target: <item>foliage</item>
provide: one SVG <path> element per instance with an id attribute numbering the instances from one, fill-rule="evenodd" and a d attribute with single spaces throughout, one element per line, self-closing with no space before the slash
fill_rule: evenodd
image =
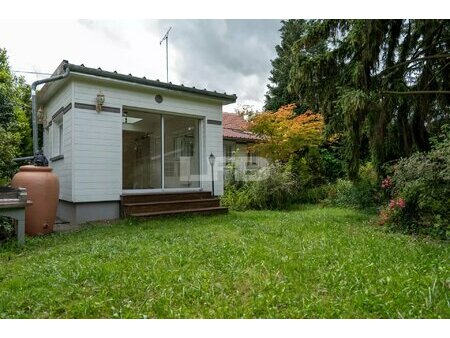
<path id="1" fill-rule="evenodd" d="M 251 174 L 244 176 L 245 181 L 230 178 L 225 184 L 225 192 L 221 199 L 221 203 L 226 206 L 236 210 L 259 209 L 282 209 L 287 207 L 294 201 L 297 189 L 297 182 L 295 176 L 292 174 L 290 166 L 275 162 Z"/>
<path id="2" fill-rule="evenodd" d="M 308 207 L 288 212 L 270 211 L 231 212 L 228 216 L 165 218 L 131 222 L 123 219 L 115 224 L 95 224 L 76 232 L 28 238 L 26 246 L 20 249 L 12 246 L 0 249 L 0 318 L 449 318 L 448 295 L 449 257 L 450 249 L 448 245 L 381 231 L 378 227 L 372 226 L 373 216 L 355 210 L 315 207 Z"/>
<path id="3" fill-rule="evenodd" d="M 441 125 L 450 120 L 448 106 L 450 102 L 449 88 L 450 70 L 448 66 L 450 43 L 450 20 L 396 20 L 291 20 L 283 22 L 281 46 L 277 46 L 278 57 L 272 62 L 273 68 L 266 105 L 277 107 L 276 101 L 283 102 L 287 96 L 294 98 L 289 102 L 295 102 L 324 115 L 327 134 L 342 134 L 345 140 L 344 155 L 348 164 L 347 169 L 350 178 L 356 181 L 360 163 L 371 158 L 378 172 L 383 173 L 382 164 L 409 155 L 416 150 L 429 150 L 431 137 L 435 135 Z"/>
<path id="4" fill-rule="evenodd" d="M 19 152 L 20 138 L 20 133 L 11 132 L 6 130 L 0 125 L 0 185 L 6 184 L 8 182 L 8 178 L 12 177 L 16 167 L 13 162 L 13 160 Z"/>
<path id="5" fill-rule="evenodd" d="M 15 235 L 15 231 L 14 224 L 12 219 L 8 217 L 0 216 L 0 244 L 14 237 Z"/>
<path id="6" fill-rule="evenodd" d="M 352 207 L 362 209 L 373 209 L 379 204 L 381 197 L 378 185 L 378 176 L 371 163 L 366 163 L 365 165 L 360 167 L 359 180 L 355 182 L 345 179 L 339 179 L 333 184 L 328 185 L 328 195 L 324 202 L 331 205 L 343 207 Z"/>
<path id="7" fill-rule="evenodd" d="M 13 158 L 24 155 L 29 155 L 32 151 L 30 112 L 29 87 L 22 78 L 15 77 L 12 73 L 9 65 L 6 50 L 0 48 L 0 184 L 5 183 L 12 175 L 15 171 L 16 167 L 12 161 Z"/>
<path id="8" fill-rule="evenodd" d="M 295 104 L 291 104 L 282 107 L 275 112 L 266 112 L 255 115 L 251 120 L 249 130 L 262 138 L 262 141 L 254 146 L 258 153 L 262 156 L 275 161 L 281 161 L 285 162 L 294 154 L 311 147 L 316 147 L 322 143 L 323 119 L 321 115 L 308 112 L 296 115 L 295 110 Z"/>
<path id="9" fill-rule="evenodd" d="M 292 61 L 292 47 L 296 41 L 300 38 L 304 30 L 305 20 L 286 20 L 282 22 L 282 26 L 280 30 L 281 34 L 281 43 L 275 47 L 277 56 L 274 60 L 271 60 L 272 68 L 269 79 L 268 91 L 265 96 L 265 104 L 264 109 L 268 111 L 276 111 L 283 106 L 293 103 L 298 103 L 298 96 L 294 93 L 288 92 L 289 76 L 289 71 Z M 307 107 L 303 107 L 305 111 Z"/>
<path id="10" fill-rule="evenodd" d="M 389 190 L 391 200 L 389 205 L 385 207 L 381 214 L 381 222 L 386 224 L 395 229 L 415 234 L 425 234 L 439 237 L 448 240 L 450 229 L 450 126 L 443 126 L 444 133 L 433 140 L 432 150 L 426 153 L 417 152 L 408 158 L 400 160 L 396 166 L 392 180 L 392 188 L 389 184 L 384 188 Z M 404 201 L 403 206 L 399 207 L 398 201 Z"/>

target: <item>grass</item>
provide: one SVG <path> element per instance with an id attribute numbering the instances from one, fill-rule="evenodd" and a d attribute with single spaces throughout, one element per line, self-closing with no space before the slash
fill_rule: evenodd
<path id="1" fill-rule="evenodd" d="M 0 318 L 9 318 L 278 318 L 449 318 L 449 245 L 382 231 L 373 225 L 373 216 L 356 211 L 332 208 L 303 207 L 289 212 L 268 211 L 236 212 L 220 216 L 159 219 L 142 222 L 127 220 L 112 224 L 94 225 L 75 233 L 58 234 L 28 239 L 25 248 L 9 247 L 0 249 Z"/>

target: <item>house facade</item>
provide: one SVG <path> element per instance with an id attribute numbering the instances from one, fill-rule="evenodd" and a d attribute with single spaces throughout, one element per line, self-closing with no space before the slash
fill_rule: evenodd
<path id="1" fill-rule="evenodd" d="M 54 74 L 58 74 L 69 68 L 70 75 L 62 80 L 47 84 L 38 92 L 38 105 L 42 113 L 44 152 L 60 181 L 60 203 L 58 209 L 58 216 L 73 223 L 116 218 L 120 217 L 120 201 L 124 194 L 142 194 L 211 191 L 213 178 L 216 196 L 223 193 L 223 167 L 222 106 L 236 101 L 236 96 L 161 82 L 73 64 L 63 61 Z M 214 172 L 218 174 L 212 178 L 209 160 L 210 153 L 215 156 Z"/>
<path id="2" fill-rule="evenodd" d="M 237 114 L 224 112 L 222 117 L 223 123 L 223 150 L 225 166 L 224 174 L 226 174 L 228 165 L 233 162 L 237 170 L 243 172 L 260 168 L 267 164 L 267 161 L 263 158 L 259 157 L 254 148 L 255 143 L 260 141 L 259 137 L 248 130 L 249 124 L 243 117 Z"/>

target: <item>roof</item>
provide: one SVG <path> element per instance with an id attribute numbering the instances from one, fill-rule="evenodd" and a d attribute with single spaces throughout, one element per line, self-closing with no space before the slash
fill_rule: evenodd
<path id="1" fill-rule="evenodd" d="M 236 94 L 219 93 L 216 91 L 211 91 L 204 89 L 200 89 L 193 87 L 189 87 L 182 85 L 177 85 L 170 82 L 162 82 L 158 80 L 151 80 L 144 77 L 137 77 L 130 74 L 122 74 L 115 71 L 107 71 L 100 68 L 92 68 L 84 66 L 83 64 L 79 65 L 72 64 L 65 60 L 64 59 L 55 71 L 53 75 L 62 74 L 68 67 L 71 73 L 77 73 L 118 80 L 126 82 L 139 84 L 147 86 L 160 88 L 201 95 L 220 100 L 225 104 L 234 103 L 237 98 Z M 43 87 L 46 87 L 52 83 L 48 83 Z"/>
<path id="2" fill-rule="evenodd" d="M 242 117 L 235 113 L 229 113 L 223 112 L 223 123 L 222 121 L 223 128 L 223 138 L 228 139 L 242 140 L 249 141 L 258 141 L 260 138 L 254 134 L 247 130 L 250 124 Z"/>

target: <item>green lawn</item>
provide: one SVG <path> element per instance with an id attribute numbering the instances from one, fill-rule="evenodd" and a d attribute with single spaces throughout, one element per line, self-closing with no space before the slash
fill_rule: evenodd
<path id="1" fill-rule="evenodd" d="M 0 250 L 0 318 L 53 318 L 57 317 L 80 318 L 102 317 L 147 318 L 256 318 L 373 318 L 450 317 L 449 298 L 450 290 L 449 245 L 401 235 L 385 233 L 374 225 L 374 217 L 357 211 L 330 208 L 304 207 L 290 212 L 261 211 L 257 212 L 233 212 L 228 215 L 149 220 L 144 222 L 124 221 L 110 225 L 95 225 L 74 233 L 59 234 L 29 239 L 23 249 L 7 247 Z"/>

